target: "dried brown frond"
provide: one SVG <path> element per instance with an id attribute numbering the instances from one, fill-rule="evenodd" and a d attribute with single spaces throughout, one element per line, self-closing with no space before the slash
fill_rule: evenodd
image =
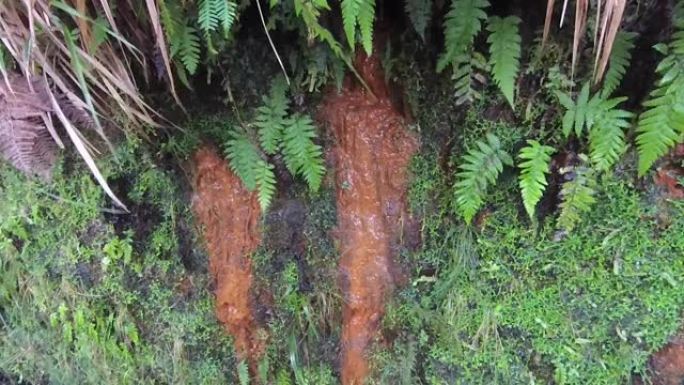
<path id="1" fill-rule="evenodd" d="M 604 74 L 609 61 L 614 41 L 619 30 L 626 5 L 626 0 L 599 0 L 597 3 L 597 25 L 594 38 L 595 42 L 595 52 L 594 77 L 596 83 L 600 82 Z M 572 56 L 572 70 L 573 75 L 576 66 L 581 42 L 586 31 L 589 5 L 589 0 L 575 0 L 575 19 Z M 553 19 L 555 0 L 547 0 L 547 9 L 542 41 L 542 48 L 548 38 L 551 23 Z M 564 0 L 561 18 L 561 28 L 567 10 L 568 0 Z"/>
<path id="2" fill-rule="evenodd" d="M 9 74 L 7 79 L 11 90 L 5 82 L 0 82 L 0 156 L 19 170 L 31 175 L 36 175 L 49 181 L 57 154 L 57 146 L 49 131 L 51 107 L 46 85 L 44 81 L 34 81 L 28 84 L 23 77 L 13 74 Z"/>

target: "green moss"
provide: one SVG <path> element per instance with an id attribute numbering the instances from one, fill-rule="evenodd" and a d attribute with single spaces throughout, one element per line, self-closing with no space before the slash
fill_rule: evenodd
<path id="1" fill-rule="evenodd" d="M 34 383 L 69 384 L 125 384 L 158 383 L 221 384 L 232 378 L 234 365 L 232 345 L 215 320 L 205 271 L 188 271 L 183 264 L 187 250 L 181 250 L 180 237 L 193 237 L 187 230 L 190 218 L 187 207 L 180 202 L 179 180 L 173 173 L 156 166 L 148 151 L 138 143 L 130 142 L 117 151 L 115 161 L 106 160 L 101 163 L 103 170 L 119 193 L 128 192 L 126 199 L 131 213 L 110 213 L 110 205 L 84 168 L 79 167 L 68 176 L 58 171 L 52 184 L 44 184 L 26 179 L 6 167 L 0 168 L 0 219 L 0 267 L 0 371 Z"/>
<path id="2" fill-rule="evenodd" d="M 594 210 L 586 216 L 581 228 L 561 241 L 554 241 L 552 223 L 538 233 L 522 222 L 518 208 L 510 204 L 517 197 L 513 183 L 504 184 L 491 198 L 495 210 L 483 223 L 480 231 L 454 226 L 450 218 L 437 214 L 425 218 L 425 248 L 414 256 L 416 264 L 428 262 L 437 270 L 436 276 L 414 278 L 414 284 L 392 308 L 386 320 L 387 328 L 401 330 L 402 337 L 395 342 L 392 354 L 385 354 L 378 366 L 379 378 L 398 367 L 422 368 L 424 379 L 433 384 L 509 384 L 546 383 L 553 378 L 558 384 L 626 384 L 633 372 L 643 372 L 649 354 L 660 347 L 678 329 L 684 301 L 684 262 L 680 257 L 684 252 L 682 207 L 676 207 L 675 221 L 663 232 L 647 217 L 649 210 L 637 192 L 623 182 L 606 179 Z M 416 364 L 405 363 L 408 348 L 423 352 Z"/>

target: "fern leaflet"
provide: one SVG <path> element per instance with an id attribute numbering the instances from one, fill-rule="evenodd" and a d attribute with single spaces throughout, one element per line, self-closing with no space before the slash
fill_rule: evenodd
<path id="1" fill-rule="evenodd" d="M 425 40 L 425 32 L 430 21 L 432 10 L 432 0 L 406 0 L 405 5 L 405 10 L 411 22 L 416 33 L 420 36 L 422 40 Z"/>
<path id="2" fill-rule="evenodd" d="M 358 20 L 362 45 L 368 55 L 372 55 L 373 45 L 373 25 L 375 18 L 375 0 L 365 0 L 361 2 Z"/>
<path id="3" fill-rule="evenodd" d="M 237 5 L 234 1 L 226 0 L 214 0 L 216 9 L 216 15 L 222 28 L 224 35 L 228 36 L 236 17 L 237 9 Z"/>
<path id="4" fill-rule="evenodd" d="M 524 205 L 530 219 L 534 220 L 535 207 L 542 197 L 547 184 L 546 176 L 550 171 L 551 154 L 556 151 L 553 147 L 541 145 L 537 140 L 527 140 L 528 145 L 520 150 L 519 157 L 522 161 L 518 166 L 521 170 L 519 178 L 519 184 Z"/>
<path id="5" fill-rule="evenodd" d="M 557 222 L 559 227 L 570 233 L 581 220 L 581 215 L 587 212 L 591 209 L 591 205 L 595 202 L 595 185 L 596 183 L 592 169 L 583 165 L 575 167 L 562 170 L 564 174 L 572 172 L 575 175 L 573 179 L 564 183 L 561 192 L 562 201 L 560 205 L 560 214 Z M 586 155 L 579 155 L 586 162 Z"/>
<path id="6" fill-rule="evenodd" d="M 259 138 L 262 149 L 269 155 L 275 154 L 278 150 L 283 135 L 289 102 L 287 95 L 287 85 L 284 78 L 279 77 L 272 83 L 269 95 L 262 98 L 263 104 L 258 108 L 254 123 L 258 130 Z"/>
<path id="7" fill-rule="evenodd" d="M 488 37 L 488 42 L 490 46 L 490 63 L 493 77 L 512 108 L 514 108 L 515 84 L 520 63 L 521 49 L 521 39 L 518 25 L 521 20 L 515 16 L 509 16 L 505 18 L 494 16 L 489 19 L 487 28 L 490 33 Z"/>
<path id="8" fill-rule="evenodd" d="M 170 49 L 171 57 L 178 57 L 185 68 L 190 74 L 194 74 L 198 67 L 200 59 L 200 40 L 196 33 L 196 29 L 186 24 L 181 24 L 170 39 Z"/>
<path id="9" fill-rule="evenodd" d="M 282 151 L 286 166 L 292 174 L 298 174 L 303 177 L 312 191 L 317 192 L 321 184 L 325 170 L 323 159 L 323 153 L 321 147 L 312 141 L 316 138 L 315 127 L 310 117 L 297 114 L 287 120 L 283 140 Z"/>
<path id="10" fill-rule="evenodd" d="M 198 17 L 197 21 L 200 28 L 203 31 L 207 34 L 215 30 L 218 26 L 218 18 L 216 14 L 215 5 L 215 0 L 199 0 L 197 5 L 198 7 Z"/>
<path id="11" fill-rule="evenodd" d="M 468 224 L 477 212 L 482 205 L 488 186 L 495 183 L 504 166 L 513 164 L 512 158 L 501 146 L 499 139 L 491 134 L 487 134 L 487 142 L 481 141 L 476 142 L 477 148 L 473 148 L 463 157 L 454 187 L 456 209 Z"/>
<path id="12" fill-rule="evenodd" d="M 592 163 L 598 171 L 607 171 L 611 166 L 615 164 L 620 157 L 624 152 L 626 147 L 624 130 L 630 127 L 630 120 L 634 115 L 627 111 L 610 107 L 613 103 L 617 104 L 627 99 L 625 98 L 614 98 L 603 102 L 601 110 L 589 133 L 590 155 Z"/>
<path id="13" fill-rule="evenodd" d="M 478 52 L 469 52 L 456 56 L 453 61 L 453 68 L 452 79 L 454 83 L 456 102 L 457 105 L 471 102 L 476 99 L 480 99 L 481 95 L 474 87 L 476 83 L 482 84 L 486 81 L 482 73 L 488 71 L 488 66 L 486 60 L 483 55 Z"/>
<path id="14" fill-rule="evenodd" d="M 226 155 L 229 160 L 230 168 L 238 175 L 245 185 L 246 188 L 251 191 L 255 190 L 257 186 L 256 173 L 256 165 L 263 161 L 260 156 L 258 148 L 254 145 L 246 135 L 233 131 L 231 134 L 231 138 L 226 144 Z"/>
<path id="15" fill-rule="evenodd" d="M 674 23 L 677 27 L 677 31 L 673 34 L 671 42 L 666 46 L 660 48 L 666 55 L 659 64 L 656 70 L 660 77 L 657 88 L 652 91 L 650 97 L 644 104 L 646 110 L 639 116 L 636 141 L 639 155 L 638 168 L 638 173 L 641 177 L 648 171 L 658 158 L 666 154 L 668 150 L 680 140 L 684 134 L 684 17 L 678 12 L 674 12 L 677 16 Z"/>
<path id="16" fill-rule="evenodd" d="M 357 24 L 359 27 L 362 44 L 366 52 L 370 55 L 372 52 L 372 42 L 373 24 L 375 17 L 375 0 L 342 0 L 341 5 L 344 31 L 351 48 L 354 50 L 356 42 L 356 36 Z"/>
<path id="17" fill-rule="evenodd" d="M 614 42 L 608 69 L 605 75 L 602 92 L 603 96 L 608 97 L 618 88 L 626 72 L 631 60 L 631 51 L 634 47 L 634 41 L 637 35 L 638 34 L 632 32 L 620 31 L 617 36 Z"/>
<path id="18" fill-rule="evenodd" d="M 258 198 L 262 211 L 265 212 L 270 205 L 276 190 L 276 182 L 275 175 L 273 171 L 274 166 L 261 158 L 255 166 L 254 175 L 258 194 Z"/>
<path id="19" fill-rule="evenodd" d="M 441 72 L 459 55 L 465 52 L 471 47 L 476 36 L 482 30 L 482 23 L 487 17 L 486 12 L 483 10 L 489 6 L 489 0 L 452 0 L 450 11 L 447 13 L 444 24 L 445 36 L 445 51 L 440 57 L 437 64 L 437 71 Z"/>

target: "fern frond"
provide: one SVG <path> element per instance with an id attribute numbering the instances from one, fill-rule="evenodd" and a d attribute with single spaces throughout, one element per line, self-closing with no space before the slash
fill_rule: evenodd
<path id="1" fill-rule="evenodd" d="M 575 178 L 564 183 L 561 192 L 562 201 L 560 205 L 560 212 L 557 223 L 559 227 L 568 232 L 571 232 L 581 220 L 581 216 L 590 210 L 592 205 L 595 201 L 595 187 L 596 183 L 593 171 L 592 169 L 583 165 L 563 170 L 564 173 L 573 173 Z M 586 156 L 582 155 L 581 156 L 586 162 Z"/>
<path id="2" fill-rule="evenodd" d="M 368 55 L 372 55 L 373 43 L 373 25 L 375 18 L 375 0 L 365 0 L 361 3 L 359 11 L 358 20 L 362 45 Z"/>
<path id="3" fill-rule="evenodd" d="M 364 0 L 341 0 L 341 7 L 343 23 L 343 26 L 347 40 L 352 50 L 354 50 L 356 41 L 356 27 L 361 4 Z"/>
<path id="4" fill-rule="evenodd" d="M 267 210 L 271 203 L 276 190 L 276 179 L 273 170 L 274 166 L 261 158 L 255 167 L 254 174 L 258 195 L 258 199 L 263 213 Z"/>
<path id="5" fill-rule="evenodd" d="M 231 139 L 227 141 L 225 148 L 225 153 L 229 161 L 230 167 L 240 178 L 248 190 L 253 191 L 256 189 L 257 185 L 256 167 L 262 160 L 258 149 L 246 135 L 233 131 L 231 134 Z"/>
<path id="6" fill-rule="evenodd" d="M 465 52 L 471 47 L 476 36 L 482 30 L 482 23 L 487 17 L 487 13 L 483 10 L 489 6 L 489 0 L 452 0 L 450 11 L 447 14 L 444 22 L 445 44 L 445 51 L 440 57 L 437 64 L 437 72 L 441 72 L 459 55 Z"/>
<path id="7" fill-rule="evenodd" d="M 454 83 L 454 90 L 456 98 L 456 105 L 460 105 L 465 103 L 469 103 L 476 99 L 480 99 L 481 95 L 475 88 L 476 83 L 484 83 L 485 80 L 481 73 L 488 72 L 488 66 L 486 60 L 483 55 L 478 52 L 469 52 L 456 56 L 453 61 L 453 67 L 452 80 Z"/>
<path id="8" fill-rule="evenodd" d="M 570 95 L 557 91 L 556 94 L 560 104 L 566 109 L 566 111 L 562 120 L 562 132 L 567 137 L 574 131 L 576 136 L 580 137 L 583 131 L 585 125 L 588 107 L 590 92 L 590 87 L 588 82 L 583 85 L 583 86 L 575 102 Z"/>
<path id="9" fill-rule="evenodd" d="M 170 37 L 170 49 L 171 57 L 176 58 L 177 56 L 189 74 L 194 74 L 198 67 L 200 60 L 200 38 L 197 36 L 195 28 L 185 24 L 175 25 L 175 34 Z"/>
<path id="10" fill-rule="evenodd" d="M 667 153 L 669 149 L 682 139 L 684 135 L 684 16 L 678 12 L 674 12 L 677 16 L 674 22 L 678 29 L 672 36 L 672 40 L 667 47 L 660 47 L 666 55 L 659 64 L 656 70 L 660 76 L 657 88 L 652 91 L 648 100 L 644 103 L 645 111 L 640 115 L 637 130 L 638 134 L 636 139 L 639 156 L 638 167 L 638 173 L 641 177 L 649 170 L 656 160 Z"/>
<path id="11" fill-rule="evenodd" d="M 289 101 L 287 97 L 287 84 L 284 78 L 279 77 L 272 83 L 269 95 L 262 97 L 263 104 L 257 110 L 254 124 L 258 129 L 259 138 L 262 149 L 269 155 L 273 155 L 278 151 L 285 127 L 285 122 L 289 105 Z"/>
<path id="12" fill-rule="evenodd" d="M 458 212 L 468 224 L 483 204 L 485 195 L 489 185 L 495 184 L 499 175 L 503 170 L 504 165 L 512 165 L 513 161 L 510 155 L 502 149 L 499 139 L 491 134 L 487 134 L 487 142 L 481 141 L 476 142 L 477 148 L 472 148 L 463 158 L 457 174 L 454 189 L 456 208 Z"/>
<path id="13" fill-rule="evenodd" d="M 624 131 L 630 127 L 630 120 L 634 115 L 627 111 L 615 108 L 608 108 L 601 111 L 599 116 L 593 125 L 589 133 L 590 155 L 592 163 L 598 171 L 607 171 L 613 165 L 614 165 L 626 149 L 625 136 Z M 607 103 L 621 102 L 627 98 L 615 98 L 604 102 L 604 105 L 611 106 Z"/>
<path id="14" fill-rule="evenodd" d="M 216 14 L 215 3 L 217 2 L 214 0 L 199 0 L 197 4 L 198 10 L 198 14 L 197 21 L 198 25 L 203 32 L 207 34 L 215 30 L 218 26 L 218 18 Z"/>
<path id="15" fill-rule="evenodd" d="M 487 28 L 490 33 L 488 37 L 488 41 L 490 48 L 490 62 L 493 78 L 513 109 L 514 107 L 515 87 L 515 83 L 520 64 L 521 48 L 521 39 L 518 26 L 521 21 L 517 16 L 509 16 L 505 18 L 501 18 L 497 16 L 493 16 L 489 20 Z"/>
<path id="16" fill-rule="evenodd" d="M 613 47 L 609 63 L 609 67 L 604 78 L 602 93 L 604 97 L 610 96 L 619 86 L 626 72 L 631 60 L 631 52 L 634 47 L 634 41 L 638 33 L 624 31 L 620 31 L 617 35 Z"/>
<path id="17" fill-rule="evenodd" d="M 223 31 L 224 35 L 228 35 L 234 23 L 236 17 L 237 11 L 237 5 L 234 1 L 228 0 L 214 0 L 215 2 L 216 15 Z"/>
<path id="18" fill-rule="evenodd" d="M 370 55 L 372 51 L 372 42 L 373 24 L 375 17 L 375 0 L 342 0 L 341 5 L 344 31 L 351 49 L 354 50 L 356 43 L 356 35 L 357 25 L 359 26 L 362 44 L 366 52 Z"/>
<path id="19" fill-rule="evenodd" d="M 553 147 L 541 145 L 537 140 L 527 140 L 528 146 L 522 148 L 518 156 L 522 161 L 518 166 L 521 170 L 519 178 L 519 184 L 524 205 L 530 219 L 534 220 L 535 207 L 542 197 L 547 184 L 546 176 L 550 171 L 551 155 L 556 151 Z"/>
<path id="20" fill-rule="evenodd" d="M 432 0 L 406 0 L 405 5 L 405 10 L 409 18 L 416 33 L 420 36 L 422 40 L 425 40 L 425 32 L 430 21 L 432 12 Z"/>
<path id="21" fill-rule="evenodd" d="M 303 177 L 312 191 L 317 192 L 321 184 L 325 170 L 322 148 L 312 141 L 316 136 L 315 127 L 310 117 L 296 114 L 291 118 L 287 119 L 285 131 L 283 139 L 282 150 L 286 166 L 292 174 L 298 174 Z"/>

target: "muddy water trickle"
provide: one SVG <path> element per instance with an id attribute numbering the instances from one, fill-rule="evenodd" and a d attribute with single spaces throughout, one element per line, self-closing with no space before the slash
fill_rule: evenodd
<path id="1" fill-rule="evenodd" d="M 260 240 L 259 222 L 260 210 L 256 194 L 245 189 L 240 180 L 227 166 L 226 161 L 212 149 L 205 147 L 194 154 L 195 169 L 193 206 L 198 222 L 203 228 L 203 233 L 210 259 L 209 263 L 210 271 L 215 281 L 216 309 L 217 318 L 234 338 L 236 351 L 240 359 L 248 360 L 251 370 L 256 369 L 256 364 L 264 349 L 265 339 L 256 322 L 251 287 L 253 279 L 250 256 L 258 247 Z"/>
<path id="2" fill-rule="evenodd" d="M 393 103 L 378 60 L 374 58 L 359 57 L 355 66 L 373 91 L 374 97 L 350 79 L 341 93 L 329 95 L 321 111 L 336 142 L 332 152 L 335 161 L 338 222 L 337 232 L 340 246 L 340 284 L 345 299 L 342 336 L 342 384 L 347 385 L 361 385 L 368 374 L 369 366 L 367 359 L 368 348 L 378 330 L 386 302 L 396 282 L 398 269 L 392 262 L 410 220 L 407 214 L 406 200 L 407 168 L 411 157 L 417 149 L 417 139 L 407 131 L 405 119 Z"/>

